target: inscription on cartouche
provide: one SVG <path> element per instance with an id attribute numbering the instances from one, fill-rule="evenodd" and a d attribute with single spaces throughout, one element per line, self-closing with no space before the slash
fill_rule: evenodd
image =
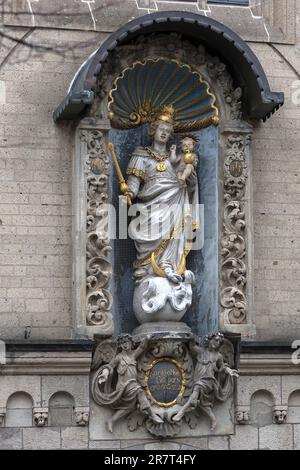
<path id="1" fill-rule="evenodd" d="M 183 385 L 183 381 L 182 372 L 176 364 L 170 360 L 162 360 L 154 364 L 149 372 L 148 377 L 148 389 L 151 395 L 157 403 L 164 405 L 170 404 L 176 400 L 180 394 L 182 390 Z"/>

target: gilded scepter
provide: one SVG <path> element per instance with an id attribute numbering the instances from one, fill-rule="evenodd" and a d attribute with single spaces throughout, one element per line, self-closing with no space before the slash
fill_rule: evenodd
<path id="1" fill-rule="evenodd" d="M 129 188 L 122 174 L 122 173 L 115 151 L 113 143 L 108 143 L 108 148 L 111 154 L 116 171 L 118 178 L 120 190 L 127 198 L 127 203 L 130 207 L 132 203 L 131 198 L 128 192 Z"/>

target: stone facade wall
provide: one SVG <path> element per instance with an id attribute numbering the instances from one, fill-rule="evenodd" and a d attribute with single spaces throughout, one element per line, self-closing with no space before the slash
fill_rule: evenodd
<path id="1" fill-rule="evenodd" d="M 157 7 L 156 1 L 126 1 L 107 9 L 105 18 L 96 23 L 97 34 L 89 17 L 80 24 L 59 25 L 57 29 L 39 28 L 31 32 L 29 40 L 62 47 L 69 46 L 67 51 L 33 51 L 6 38 L 0 48 L 0 324 L 1 338 L 7 340 L 67 340 L 74 336 L 72 321 L 72 202 L 71 197 L 73 152 L 75 123 L 54 125 L 51 112 L 65 96 L 71 80 L 78 68 L 112 31 L 131 19 Z M 237 32 L 247 40 L 264 67 L 273 89 L 285 92 L 286 105 L 265 123 L 256 124 L 252 144 L 253 219 L 254 275 L 254 305 L 257 333 L 256 340 L 265 341 L 273 340 L 290 342 L 300 338 L 299 308 L 300 254 L 300 179 L 298 150 L 300 145 L 300 105 L 292 98 L 300 78 L 300 64 L 297 55 L 300 39 L 300 0 L 289 2 L 296 5 L 296 40 L 291 33 L 293 26 L 289 24 L 289 35 L 281 39 L 273 32 L 265 37 L 265 20 L 251 18 L 251 28 L 243 34 L 239 21 L 232 21 L 234 13 L 246 22 L 245 10 L 238 8 L 227 10 L 223 17 L 220 8 L 213 11 L 214 17 L 232 27 L 237 23 Z M 0 448 L 8 449 L 69 448 L 116 448 L 177 449 L 300 449 L 299 373 L 297 369 L 289 376 L 271 372 L 268 365 L 264 371 L 253 368 L 251 375 L 243 374 L 239 383 L 237 403 L 241 412 L 251 416 L 242 424 L 236 424 L 236 435 L 206 437 L 156 442 L 150 438 L 148 442 L 124 441 L 89 441 L 89 427 L 0 427 Z M 269 417 L 258 424 L 251 415 L 251 396 L 261 390 L 274 393 L 272 405 L 262 393 L 263 412 Z M 8 14 L 5 18 L 5 33 L 20 38 L 24 33 Z M 287 411 L 287 416 L 280 425 L 273 421 L 275 411 Z M 19 382 L 9 392 L 21 391 L 22 387 Z M 33 18 L 27 19 L 25 25 L 31 29 Z M 293 392 L 297 392 L 289 408 L 289 398 Z M 69 372 L 69 381 L 76 381 L 76 376 Z M 278 362 L 278 356 L 274 352 L 273 360 Z M 160 3 L 159 8 L 170 7 Z M 46 405 L 41 402 L 35 406 Z"/>
<path id="2" fill-rule="evenodd" d="M 40 54 L 36 50 L 28 57 L 28 49 L 19 46 L 20 50 L 15 57 L 3 64 L 0 73 L 3 93 L 1 97 L 0 156 L 0 212 L 1 216 L 0 231 L 0 292 L 1 338 L 66 339 L 72 336 L 71 302 L 72 250 L 72 203 L 71 198 L 72 176 L 72 132 L 70 124 L 57 126 L 53 123 L 52 114 L 54 108 L 64 96 L 71 80 L 78 68 L 95 47 L 93 33 L 58 32 L 54 31 L 39 31 L 33 34 L 33 40 L 49 43 L 54 42 L 59 45 L 71 44 L 76 51 L 76 59 L 72 58 L 72 49 L 64 58 L 53 52 Z M 88 46 L 77 50 L 77 43 L 87 41 Z M 3 48 L 0 56 L 4 61 L 9 49 Z M 100 41 L 106 36 L 100 35 Z"/>
<path id="3" fill-rule="evenodd" d="M 152 438 L 146 439 L 132 439 L 128 431 L 128 440 L 90 440 L 89 426 L 52 426 L 48 423 L 43 427 L 0 427 L 0 449 L 99 449 L 112 450 L 116 449 L 139 450 L 186 450 L 190 451 L 197 450 L 253 450 L 257 449 L 266 450 L 300 450 L 300 400 L 299 377 L 295 375 L 286 375 L 260 376 L 246 375 L 246 370 L 240 378 L 238 383 L 237 398 L 238 407 L 234 418 L 236 422 L 234 434 L 226 436 L 208 436 L 157 440 Z M 48 389 L 47 378 L 41 378 L 45 380 L 44 389 Z M 246 364 L 247 360 L 242 355 L 242 363 Z M 70 385 L 75 378 L 71 377 L 69 381 Z M 84 396 L 78 398 L 84 401 Z M 59 385 L 63 383 L 62 378 Z M 58 381 L 55 376 L 54 381 Z"/>

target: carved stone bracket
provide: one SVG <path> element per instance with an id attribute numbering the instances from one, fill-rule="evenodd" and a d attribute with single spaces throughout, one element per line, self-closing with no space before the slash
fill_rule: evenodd
<path id="1" fill-rule="evenodd" d="M 48 422 L 48 417 L 49 413 L 48 412 L 48 408 L 35 408 L 33 414 L 33 421 L 35 426 L 39 427 L 43 427 L 47 426 Z"/>
<path id="2" fill-rule="evenodd" d="M 236 410 L 235 414 L 235 418 L 236 424 L 241 425 L 245 425 L 250 423 L 250 407 L 238 407 Z"/>
<path id="3" fill-rule="evenodd" d="M 110 256 L 111 247 L 108 233 L 109 213 L 107 204 L 109 203 L 108 196 L 109 162 L 105 142 L 105 130 L 99 128 L 99 124 L 92 120 L 82 121 L 78 134 L 78 140 L 74 165 L 74 214 L 75 220 L 74 269 L 74 299 L 76 315 L 76 332 L 91 337 L 96 333 L 110 335 L 113 331 L 113 324 L 111 311 L 112 303 L 112 296 L 110 290 L 112 271 Z"/>
<path id="4" fill-rule="evenodd" d="M 6 413 L 1 411 L 0 414 L 0 427 L 4 427 L 5 423 L 5 419 Z"/>
<path id="5" fill-rule="evenodd" d="M 77 426 L 88 426 L 89 422 L 89 409 L 87 408 L 76 408 L 75 411 L 75 421 Z"/>
<path id="6" fill-rule="evenodd" d="M 286 406 L 278 405 L 280 406 L 274 406 L 273 411 L 273 420 L 275 424 L 285 424 L 287 420 L 288 411 L 288 407 Z"/>

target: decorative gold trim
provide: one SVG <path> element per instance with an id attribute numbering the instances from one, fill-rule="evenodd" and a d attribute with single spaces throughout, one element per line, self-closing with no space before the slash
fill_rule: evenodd
<path id="1" fill-rule="evenodd" d="M 133 264 L 134 269 L 151 264 L 153 270 L 158 276 L 162 277 L 166 277 L 165 273 L 159 266 L 156 261 L 157 257 L 160 256 L 167 247 L 170 241 L 170 240 L 174 239 L 181 229 L 182 231 L 184 221 L 182 220 L 173 230 L 170 237 L 163 240 L 157 249 L 152 252 L 149 256 L 140 260 L 135 260 Z M 184 273 L 186 265 L 186 259 L 191 249 L 191 243 L 188 243 L 184 250 L 179 266 L 176 271 L 180 276 Z M 192 222 L 192 231 L 199 229 L 200 225 L 196 222 Z"/>
<path id="2" fill-rule="evenodd" d="M 159 172 L 165 172 L 167 170 L 167 166 L 165 162 L 158 162 L 156 166 L 156 170 Z"/>
<path id="3" fill-rule="evenodd" d="M 168 408 L 177 404 L 178 400 L 182 398 L 184 394 L 186 387 L 186 371 L 179 362 L 172 358 L 168 357 L 161 357 L 163 358 L 156 359 L 150 364 L 150 368 L 146 371 L 145 376 L 146 389 L 146 393 L 152 402 L 161 407 Z M 181 385 L 179 393 L 176 398 L 171 402 L 165 403 L 157 401 L 153 396 L 149 388 L 148 383 L 151 371 L 155 365 L 160 362 L 170 362 L 174 364 L 180 372 L 181 376 Z"/>
<path id="4" fill-rule="evenodd" d="M 212 103 L 207 108 L 215 110 L 215 115 L 205 118 L 188 122 L 177 121 L 174 125 L 174 131 L 179 132 L 196 131 L 207 127 L 213 124 L 216 126 L 219 124 L 219 112 L 216 103 L 216 96 L 210 90 L 210 86 L 208 82 L 202 78 L 201 74 L 197 71 L 192 69 L 190 65 L 182 63 L 177 60 L 161 56 L 159 57 L 148 57 L 140 61 L 136 61 L 124 69 L 114 82 L 112 88 L 109 93 L 108 102 L 108 113 L 112 126 L 118 129 L 129 129 L 137 127 L 143 123 L 149 123 L 154 121 L 156 113 L 155 104 L 168 83 L 172 80 L 173 74 L 170 75 L 157 95 L 153 97 L 154 85 L 148 102 L 144 98 L 144 103 L 140 103 L 139 96 L 137 104 L 135 93 L 132 93 L 137 109 L 130 114 L 131 122 L 124 119 L 115 118 L 112 107 L 114 100 L 113 94 L 118 88 L 119 81 L 123 80 L 127 71 L 132 70 L 138 65 L 145 66 L 149 61 L 156 63 L 162 60 L 168 63 L 174 63 L 181 68 L 187 68 L 190 73 L 196 75 L 201 83 L 205 84 L 207 88 L 203 94 L 212 97 Z M 146 98 L 146 93 L 149 83 L 150 69 L 144 82 L 143 97 Z M 166 69 L 166 64 L 163 64 L 154 82 L 156 85 Z M 175 99 L 174 103 L 179 101 L 185 97 L 195 85 Z M 193 117 L 191 114 L 179 113 L 177 117 L 181 115 L 185 118 Z M 170 98 L 176 90 L 174 90 L 164 98 L 163 102 Z M 140 75 L 142 68 L 137 73 L 137 80 L 140 81 Z M 182 104 L 178 110 L 184 111 L 184 107 Z M 125 102 L 125 107 L 127 104 L 127 98 L 122 96 Z M 197 97 L 193 100 L 197 101 L 201 98 Z M 120 104 L 122 109 L 124 110 L 124 105 Z M 122 111 L 120 114 L 123 115 Z"/>
<path id="5" fill-rule="evenodd" d="M 164 271 L 157 263 L 155 258 L 155 254 L 153 251 L 150 258 L 152 268 L 155 274 L 160 277 L 166 277 L 166 275 Z"/>
<path id="6" fill-rule="evenodd" d="M 134 168 L 128 168 L 126 172 L 127 175 L 133 175 L 143 180 L 144 182 L 145 178 L 145 174 L 143 170 L 141 170 Z"/>
<path id="7" fill-rule="evenodd" d="M 216 116 L 211 116 L 202 120 L 199 121 L 181 122 L 180 125 L 177 123 L 175 123 L 174 128 L 174 132 L 190 132 L 200 130 L 208 127 L 211 125 L 219 126 L 219 116 L 215 115 Z"/>
<path id="8" fill-rule="evenodd" d="M 182 228 L 183 223 L 182 219 L 179 224 L 174 228 L 169 238 L 164 239 L 161 243 L 150 255 L 146 257 L 141 260 L 135 260 L 133 264 L 134 268 L 136 268 L 147 265 L 151 263 L 151 258 L 153 253 L 155 258 L 157 258 L 166 248 L 171 240 L 175 238 L 178 233 Z"/>

